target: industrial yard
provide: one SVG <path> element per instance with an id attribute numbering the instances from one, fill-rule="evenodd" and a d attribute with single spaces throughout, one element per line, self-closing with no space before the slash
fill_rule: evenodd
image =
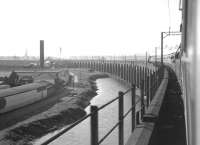
<path id="1" fill-rule="evenodd" d="M 96 95 L 96 89 L 95 81 L 97 78 L 108 77 L 106 74 L 101 74 L 97 72 L 92 72 L 85 69 L 70 69 L 69 71 L 76 76 L 76 81 L 58 89 L 57 91 L 50 96 L 46 98 L 29 105 L 20 108 L 0 115 L 0 123 L 1 121 L 0 130 L 0 144 L 29 144 L 35 139 L 39 138 L 48 133 L 52 132 L 61 128 L 77 120 L 85 115 L 84 108 L 89 105 L 89 102 L 92 97 Z"/>

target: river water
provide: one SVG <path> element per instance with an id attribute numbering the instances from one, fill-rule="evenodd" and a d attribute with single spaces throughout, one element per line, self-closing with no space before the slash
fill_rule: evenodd
<path id="1" fill-rule="evenodd" d="M 97 93 L 98 95 L 94 97 L 91 101 L 92 106 L 93 105 L 97 105 L 99 107 L 106 103 L 117 96 L 118 95 L 118 91 L 126 91 L 129 87 L 120 82 L 119 81 L 112 78 L 106 78 L 102 79 L 98 79 L 96 82 L 98 90 Z M 69 131 L 50 144 L 52 145 L 59 145 L 63 144 L 68 145 L 90 145 L 90 118 L 89 118 L 84 121 L 78 125 L 73 128 Z M 118 100 L 117 100 L 111 104 L 103 109 L 99 112 L 99 141 L 118 121 Z M 102 145 L 117 145 L 118 143 L 118 128 L 116 128 L 108 137 L 103 143 L 102 141 Z M 124 122 L 124 142 L 126 142 L 131 132 L 131 112 L 126 118 Z M 131 106 L 131 97 L 130 93 L 129 93 L 124 96 L 124 114 L 126 113 Z M 34 143 L 35 144 L 39 144 L 57 132 L 53 133 L 43 137 Z M 87 113 L 90 113 L 90 106 L 89 106 L 85 109 Z"/>

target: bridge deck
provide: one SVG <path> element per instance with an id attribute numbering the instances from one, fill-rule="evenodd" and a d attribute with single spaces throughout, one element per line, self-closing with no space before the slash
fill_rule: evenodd
<path id="1" fill-rule="evenodd" d="M 156 124 L 153 136 L 149 145 L 161 145 L 159 144 L 166 145 L 186 145 L 186 138 L 184 113 L 184 109 L 183 102 L 181 98 L 181 90 L 178 82 L 175 75 L 172 71 L 169 71 L 169 80 L 163 104 L 161 109 L 159 118 L 157 123 Z"/>
<path id="2" fill-rule="evenodd" d="M 166 91 L 163 96 L 162 104 L 161 108 L 155 106 L 153 107 L 159 114 L 158 118 L 156 118 L 156 122 L 152 121 L 148 122 L 143 122 L 142 124 L 138 125 L 128 141 L 127 145 L 186 145 L 185 126 L 184 112 L 184 108 L 183 103 L 181 97 L 181 92 L 180 87 L 176 78 L 175 74 L 169 68 L 169 77 L 167 86 Z M 151 109 L 146 112 L 150 112 L 148 111 L 153 112 L 149 114 L 153 114 L 156 112 Z M 154 99 L 158 101 L 160 99 Z M 161 96 L 163 95 L 158 94 Z M 162 91 L 164 90 L 159 90 Z"/>

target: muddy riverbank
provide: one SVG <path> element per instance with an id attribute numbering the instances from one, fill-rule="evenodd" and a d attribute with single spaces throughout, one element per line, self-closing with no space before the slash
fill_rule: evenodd
<path id="1" fill-rule="evenodd" d="M 67 125 L 70 124 L 84 116 L 86 114 L 84 108 L 88 106 L 90 101 L 96 94 L 97 89 L 95 79 L 108 77 L 108 75 L 96 72 L 92 72 L 85 69 L 84 70 L 76 69 L 69 70 L 78 77 L 78 82 L 75 82 L 74 85 L 67 86 L 61 91 L 57 94 L 52 96 L 45 100 L 43 100 L 30 106 L 25 107 L 15 111 L 10 114 L 6 114 L 0 115 L 0 122 L 4 121 L 0 128 L 0 144 L 19 144 L 17 145 L 26 144 L 31 144 L 32 141 L 45 135 L 46 134 L 62 128 Z M 23 120 L 19 118 L 25 118 Z"/>

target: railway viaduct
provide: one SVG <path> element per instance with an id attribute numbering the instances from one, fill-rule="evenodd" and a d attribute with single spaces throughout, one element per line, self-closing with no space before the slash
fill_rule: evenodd
<path id="1" fill-rule="evenodd" d="M 70 59 L 72 60 L 61 61 L 60 64 L 62 67 L 73 68 L 79 68 L 88 69 L 110 74 L 110 75 L 115 76 L 125 81 L 130 85 L 130 89 L 125 92 L 119 92 L 119 96 L 99 108 L 96 106 L 91 106 L 91 114 L 89 114 L 72 126 L 76 125 L 85 119 L 91 116 L 91 144 L 93 145 L 99 144 L 119 125 L 119 145 L 124 145 L 123 136 L 123 120 L 128 113 L 132 112 L 132 133 L 127 142 L 126 145 L 151 145 L 151 138 L 154 134 L 156 123 L 159 119 L 159 115 L 164 98 L 165 94 L 168 84 L 168 72 L 166 68 L 159 65 L 155 65 L 154 63 L 148 63 L 144 61 L 133 61 L 125 60 L 127 61 L 115 60 L 96 60 L 92 59 L 84 60 L 78 59 L 74 60 Z M 115 101 L 115 100 L 119 100 L 119 122 L 100 141 L 98 138 L 98 111 Z M 123 95 L 131 91 L 132 98 L 132 106 L 128 112 L 124 113 L 123 110 Z M 140 89 L 140 95 L 139 102 L 140 109 L 139 111 L 135 110 L 135 107 L 138 106 L 135 95 L 135 89 Z M 70 127 L 60 133 L 46 141 L 43 145 L 45 145 L 49 143 L 69 130 Z"/>
<path id="2" fill-rule="evenodd" d="M 103 60 L 68 60 L 65 65 L 69 68 L 85 68 L 111 74 L 125 81 L 131 85 L 140 89 L 141 94 L 141 106 L 140 111 L 132 110 L 133 114 L 132 113 L 132 117 L 136 117 L 132 120 L 136 120 L 132 124 L 132 130 L 133 132 L 128 141 L 125 145 L 147 145 L 151 144 L 151 142 L 155 143 L 154 139 L 150 139 L 157 133 L 153 133 L 156 127 L 156 123 L 159 117 L 160 112 L 168 82 L 168 70 L 164 69 L 159 65 L 155 65 L 154 63 L 148 63 L 144 61 L 137 61 Z M 119 130 L 119 144 L 124 144 L 123 137 L 120 138 L 124 134 L 120 135 L 120 128 Z M 136 126 L 141 123 L 143 125 L 138 128 Z M 145 101 L 144 96 L 147 96 Z M 94 133 L 96 130 L 94 128 Z M 96 142 L 98 145 L 98 140 Z M 123 126 L 122 129 L 123 131 Z M 94 143 L 95 144 L 95 140 Z"/>
<path id="3" fill-rule="evenodd" d="M 154 65 L 153 63 L 148 63 L 144 61 L 133 61 L 107 60 L 69 60 L 65 62 L 66 67 L 71 68 L 86 68 L 110 74 L 116 76 L 130 84 L 134 84 L 139 88 L 140 88 L 141 82 L 144 81 L 144 86 L 146 90 L 146 84 L 151 84 L 152 87 L 153 85 L 153 83 L 159 82 L 159 79 L 161 79 L 161 75 L 159 67 Z M 156 85 L 155 88 L 159 87 L 158 86 L 158 84 L 154 84 Z"/>

